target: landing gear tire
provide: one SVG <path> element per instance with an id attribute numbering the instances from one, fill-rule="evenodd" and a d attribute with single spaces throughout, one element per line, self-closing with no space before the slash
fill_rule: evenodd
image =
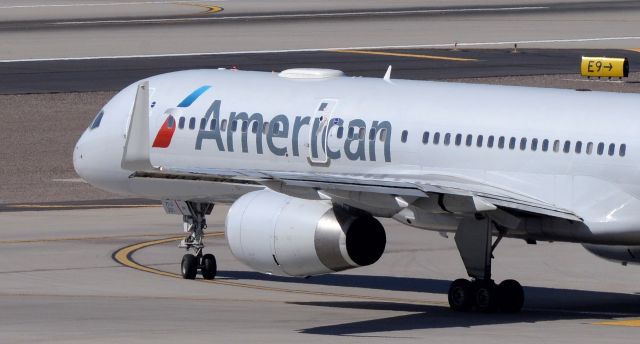
<path id="1" fill-rule="evenodd" d="M 210 254 L 206 254 L 202 256 L 201 267 L 201 271 L 203 279 L 207 280 L 211 280 L 215 278 L 217 271 L 217 265 L 216 260 L 214 255 Z"/>
<path id="2" fill-rule="evenodd" d="M 505 280 L 498 285 L 499 303 L 499 307 L 502 312 L 509 313 L 515 313 L 520 312 L 522 308 L 524 303 L 524 292 L 522 286 L 517 281 L 513 280 Z"/>
<path id="3" fill-rule="evenodd" d="M 486 313 L 496 311 L 498 304 L 498 288 L 492 280 L 477 280 L 473 282 L 474 288 L 474 300 L 474 305 L 477 311 Z"/>
<path id="4" fill-rule="evenodd" d="M 470 310 L 473 304 L 473 291 L 472 284 L 470 281 L 463 279 L 459 279 L 454 281 L 451 285 L 449 289 L 448 296 L 449 305 L 452 310 L 457 311 L 465 312 Z"/>
<path id="5" fill-rule="evenodd" d="M 192 280 L 196 277 L 198 266 L 198 259 L 192 254 L 185 254 L 182 259 L 181 266 L 181 272 L 183 279 L 188 279 Z"/>

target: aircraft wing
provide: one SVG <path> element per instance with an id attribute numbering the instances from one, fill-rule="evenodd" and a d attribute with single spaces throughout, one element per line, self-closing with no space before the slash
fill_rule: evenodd
<path id="1" fill-rule="evenodd" d="M 315 194 L 319 191 L 324 191 L 328 194 L 338 191 L 342 195 L 352 192 L 375 193 L 405 197 L 430 197 L 434 194 L 468 197 L 473 199 L 474 203 L 479 204 L 479 211 L 495 209 L 496 207 L 561 218 L 582 222 L 582 218 L 570 211 L 532 197 L 514 191 L 453 175 L 439 174 L 426 174 L 397 177 L 361 174 L 337 174 L 270 171 L 194 168 L 168 168 L 164 167 L 152 172 L 135 172 L 131 178 L 176 178 L 214 182 L 263 185 L 280 192 L 287 189 L 307 190 L 309 194 Z"/>

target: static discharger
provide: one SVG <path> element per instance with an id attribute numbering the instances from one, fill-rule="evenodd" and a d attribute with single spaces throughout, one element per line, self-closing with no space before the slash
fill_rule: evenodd
<path id="1" fill-rule="evenodd" d="M 606 77 L 610 78 L 615 77 L 619 78 L 628 77 L 629 71 L 629 63 L 627 58 L 592 57 L 584 57 L 583 55 L 581 63 L 581 75 L 589 78 L 592 77 Z"/>

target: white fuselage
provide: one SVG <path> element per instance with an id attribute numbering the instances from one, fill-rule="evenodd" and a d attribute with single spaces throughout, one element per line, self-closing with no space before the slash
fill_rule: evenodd
<path id="1" fill-rule="evenodd" d="M 579 215 L 593 234 L 613 233 L 617 235 L 611 243 L 640 245 L 640 177 L 638 168 L 640 120 L 636 110 L 640 103 L 639 95 L 550 89 L 348 77 L 308 78 L 289 78 L 270 73 L 227 70 L 195 70 L 165 74 L 150 78 L 150 144 L 154 143 L 170 115 L 174 121 L 171 135 L 164 133 L 160 147 L 151 148 L 152 165 L 176 168 L 235 169 L 259 175 L 260 171 L 274 171 L 352 174 L 398 180 L 419 180 L 424 176 L 456 176 L 551 204 Z M 220 184 L 181 180 L 136 180 L 127 178 L 131 173 L 120 168 L 128 121 L 137 85 L 131 85 L 112 99 L 104 108 L 104 114 L 99 126 L 84 133 L 75 150 L 74 163 L 79 174 L 93 184 L 108 190 L 153 198 L 230 202 L 257 186 Z M 202 92 L 187 99 L 196 90 L 203 88 Z"/>

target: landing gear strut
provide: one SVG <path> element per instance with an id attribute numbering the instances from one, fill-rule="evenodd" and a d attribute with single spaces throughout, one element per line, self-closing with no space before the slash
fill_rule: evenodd
<path id="1" fill-rule="evenodd" d="M 491 265 L 492 253 L 502 238 L 504 232 L 497 229 L 495 223 L 486 217 L 478 216 L 474 218 L 466 218 L 460 223 L 455 236 L 455 241 L 468 274 L 473 280 L 459 279 L 453 282 L 449 288 L 448 299 L 451 310 L 464 311 L 476 310 L 482 312 L 490 312 L 499 311 L 512 313 L 521 311 L 524 301 L 524 292 L 522 287 L 516 280 L 506 280 L 498 285 L 491 279 Z M 500 234 L 492 246 L 492 234 L 495 230 Z"/>
<path id="2" fill-rule="evenodd" d="M 209 280 L 215 278 L 217 271 L 216 257 L 212 254 L 203 254 L 204 244 L 203 240 L 204 236 L 204 231 L 207 227 L 206 220 L 206 215 L 211 214 L 214 204 L 208 203 L 177 201 L 166 200 L 162 202 L 166 212 L 172 214 L 182 214 L 183 218 L 184 230 L 187 234 L 185 238 L 180 242 L 179 247 L 184 248 L 188 251 L 194 251 L 184 255 L 181 262 L 181 274 L 184 279 L 195 279 L 199 271 L 203 278 Z"/>

